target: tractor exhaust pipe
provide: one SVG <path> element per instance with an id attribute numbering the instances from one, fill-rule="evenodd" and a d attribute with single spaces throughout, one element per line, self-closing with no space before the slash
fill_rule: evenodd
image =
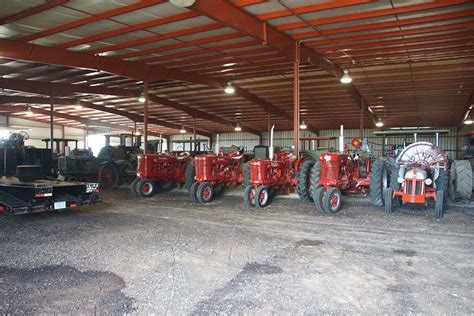
<path id="1" fill-rule="evenodd" d="M 273 159 L 274 151 L 274 142 L 273 144 L 274 136 L 274 131 L 275 125 L 272 125 L 272 127 L 270 131 L 270 140 L 269 155 L 269 159 L 271 160 Z"/>
<path id="2" fill-rule="evenodd" d="M 344 128 L 342 124 L 340 127 L 339 145 L 339 152 L 342 153 L 344 152 Z"/>
<path id="3" fill-rule="evenodd" d="M 216 134 L 215 150 L 216 151 L 214 151 L 216 155 L 219 154 L 219 134 Z"/>

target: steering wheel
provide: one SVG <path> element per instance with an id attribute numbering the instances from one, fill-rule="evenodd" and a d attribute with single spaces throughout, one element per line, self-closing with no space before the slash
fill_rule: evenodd
<path id="1" fill-rule="evenodd" d="M 190 156 L 190 153 L 188 152 L 184 152 L 184 151 L 180 153 L 179 156 L 182 157 L 186 157 Z"/>
<path id="2" fill-rule="evenodd" d="M 25 131 L 21 131 L 17 134 L 20 136 L 21 136 L 21 138 L 25 141 L 29 139 L 29 134 Z"/>

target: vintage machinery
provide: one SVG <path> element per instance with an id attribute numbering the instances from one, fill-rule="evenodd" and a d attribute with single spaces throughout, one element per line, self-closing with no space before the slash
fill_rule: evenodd
<path id="1" fill-rule="evenodd" d="M 448 170 L 449 164 L 447 155 L 441 148 L 428 142 L 416 142 L 406 147 L 398 156 L 392 174 L 397 174 L 398 178 L 393 177 L 389 187 L 384 190 L 385 202 L 384 211 L 391 214 L 397 205 L 409 203 L 414 204 L 423 204 L 427 205 L 430 200 L 435 202 L 434 214 L 437 219 L 443 217 L 443 205 L 449 182 L 449 174 Z M 472 172 L 468 161 L 458 161 L 454 160 L 451 165 L 451 171 L 455 174 L 459 172 L 459 169 L 466 173 L 470 181 L 463 185 L 467 185 L 469 193 L 465 198 L 470 198 L 472 185 Z M 459 192 L 462 192 L 464 188 L 458 187 L 453 188 Z M 468 167 L 466 171 L 463 167 L 465 163 Z"/>
<path id="2" fill-rule="evenodd" d="M 231 146 L 221 148 L 219 154 L 209 154 L 197 155 L 195 158 L 195 183 L 191 185 L 190 192 L 192 199 L 202 204 L 209 203 L 216 196 L 222 193 L 224 187 L 230 187 L 242 184 L 243 180 L 244 158 L 244 147 Z"/>
<path id="3" fill-rule="evenodd" d="M 137 178 L 131 184 L 132 193 L 136 196 L 145 197 L 150 197 L 159 192 L 169 191 L 177 185 L 189 187 L 194 183 L 194 173 L 187 172 L 189 165 L 194 171 L 193 164 L 193 160 L 188 153 L 173 153 L 175 154 L 163 153 L 143 154 L 138 156 Z"/>
<path id="4" fill-rule="evenodd" d="M 314 190 L 313 197 L 317 210 L 327 214 L 336 213 L 341 209 L 342 196 L 342 192 L 347 192 L 366 193 L 370 185 L 370 174 L 372 166 L 372 161 L 368 154 L 359 150 L 362 145 L 362 141 L 357 138 L 352 140 L 352 144 L 357 150 L 351 153 L 347 151 L 336 153 L 325 153 L 320 156 L 320 187 Z"/>
<path id="5" fill-rule="evenodd" d="M 278 151 L 273 156 L 273 160 L 265 159 L 254 159 L 249 162 L 250 177 L 249 184 L 245 187 L 244 194 L 244 201 L 247 206 L 251 207 L 255 206 L 261 208 L 265 207 L 268 204 L 273 192 L 280 190 L 289 193 L 294 190 L 297 182 L 295 177 L 296 169 L 296 157 L 289 151 Z"/>

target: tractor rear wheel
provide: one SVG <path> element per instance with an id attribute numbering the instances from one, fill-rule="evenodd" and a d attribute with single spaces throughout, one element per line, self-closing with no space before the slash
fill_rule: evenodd
<path id="1" fill-rule="evenodd" d="M 384 189 L 390 187 L 391 183 L 392 170 L 397 167 L 394 159 L 389 157 L 380 158 L 375 161 L 372 168 L 370 176 L 370 195 L 372 204 L 376 206 L 384 206 Z M 393 177 L 398 177 L 398 174 L 394 174 Z"/>
<path id="2" fill-rule="evenodd" d="M 164 181 L 160 182 L 160 192 L 166 192 L 171 191 L 174 187 L 175 184 L 173 180 L 167 180 L 169 181 Z"/>
<path id="3" fill-rule="evenodd" d="M 139 178 L 135 178 L 132 182 L 131 185 L 131 189 L 132 193 L 135 197 L 139 197 L 139 192 L 138 194 L 137 185 L 139 181 L 140 183 L 140 179 Z"/>
<path id="4" fill-rule="evenodd" d="M 195 177 L 196 173 L 195 168 L 195 163 L 194 159 L 190 159 L 186 167 L 185 172 L 185 187 L 190 193 L 192 192 L 191 187 L 195 182 Z"/>
<path id="5" fill-rule="evenodd" d="M 268 205 L 270 196 L 269 197 L 269 192 L 266 186 L 262 185 L 261 185 L 256 189 L 255 193 L 254 202 L 255 206 L 259 208 L 263 208 Z"/>
<path id="6" fill-rule="evenodd" d="M 158 187 L 156 183 L 150 179 L 144 179 L 140 181 L 139 181 L 136 187 L 138 192 L 140 196 L 146 198 L 151 197 L 157 193 L 158 189 Z"/>
<path id="7" fill-rule="evenodd" d="M 242 185 L 245 187 L 247 187 L 250 183 L 250 169 L 249 164 L 246 164 L 243 171 L 243 181 Z"/>
<path id="8" fill-rule="evenodd" d="M 214 188 L 214 196 L 216 197 L 221 195 L 224 191 L 225 187 L 224 185 L 220 183 L 221 184 L 217 184 Z"/>
<path id="9" fill-rule="evenodd" d="M 206 204 L 210 202 L 214 197 L 214 189 L 212 185 L 208 182 L 203 182 L 202 184 L 201 182 L 197 190 L 197 194 L 196 194 L 198 202 L 202 204 Z"/>
<path id="10" fill-rule="evenodd" d="M 312 199 L 313 193 L 320 185 L 321 164 L 319 160 L 317 161 L 316 161 L 311 169 L 310 178 L 310 195 Z"/>
<path id="11" fill-rule="evenodd" d="M 98 178 L 102 188 L 107 189 L 115 188 L 118 185 L 120 176 L 119 171 L 117 167 L 114 163 L 106 163 L 100 167 L 98 174 Z"/>
<path id="12" fill-rule="evenodd" d="M 199 203 L 198 199 L 197 198 L 197 191 L 200 184 L 199 182 L 194 182 L 191 186 L 189 190 L 190 195 L 193 201 Z"/>
<path id="13" fill-rule="evenodd" d="M 436 193 L 435 209 L 434 212 L 435 218 L 442 218 L 443 216 L 443 210 L 444 192 L 446 192 L 442 190 L 438 190 Z"/>
<path id="14" fill-rule="evenodd" d="M 470 199 L 472 194 L 472 171 L 470 162 L 467 160 L 454 160 L 451 165 L 449 184 L 449 193 L 450 197 L 453 202 L 459 199 Z"/>
<path id="15" fill-rule="evenodd" d="M 297 191 L 301 200 L 305 202 L 312 202 L 311 192 L 311 170 L 315 163 L 314 159 L 307 159 L 303 161 L 297 174 L 298 185 L 297 183 Z"/>
<path id="16" fill-rule="evenodd" d="M 324 193 L 323 200 L 323 208 L 326 213 L 330 214 L 334 214 L 338 212 L 340 210 L 342 202 L 342 194 L 340 190 L 338 188 L 332 187 Z"/>
<path id="17" fill-rule="evenodd" d="M 255 189 L 253 185 L 250 184 L 246 186 L 244 192 L 244 202 L 247 207 L 255 207 Z"/>
<path id="18" fill-rule="evenodd" d="M 392 188 L 388 187 L 390 188 L 385 188 L 383 192 L 384 192 L 384 212 L 387 214 L 389 214 L 393 213 L 393 188 Z"/>
<path id="19" fill-rule="evenodd" d="M 313 195 L 312 197 L 315 204 L 316 210 L 322 213 L 326 213 L 323 207 L 323 197 L 326 191 L 326 187 L 322 186 L 319 186 L 314 192 L 313 190 Z"/>

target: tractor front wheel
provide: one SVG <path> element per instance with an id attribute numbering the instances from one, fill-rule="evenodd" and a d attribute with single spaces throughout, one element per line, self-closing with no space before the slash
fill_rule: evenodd
<path id="1" fill-rule="evenodd" d="M 246 186 L 244 192 L 244 202 L 247 207 L 255 207 L 255 189 L 253 185 L 250 184 Z"/>
<path id="2" fill-rule="evenodd" d="M 330 214 L 334 214 L 338 212 L 340 210 L 342 202 L 342 195 L 341 191 L 337 188 L 332 187 L 324 193 L 323 200 L 323 208 L 326 213 Z"/>
<path id="3" fill-rule="evenodd" d="M 199 185 L 199 186 L 197 190 L 197 196 L 198 202 L 202 204 L 206 204 L 213 200 L 214 194 L 214 190 L 212 185 L 208 182 L 204 182 Z"/>
<path id="4" fill-rule="evenodd" d="M 197 198 L 197 191 L 200 184 L 199 182 L 194 182 L 189 189 L 189 193 L 193 201 L 199 203 L 198 199 Z"/>
<path id="5" fill-rule="evenodd" d="M 262 185 L 260 185 L 255 192 L 255 200 L 254 202 L 255 206 L 259 208 L 263 208 L 268 205 L 269 201 L 269 192 L 266 186 Z"/>
<path id="6" fill-rule="evenodd" d="M 444 192 L 446 192 L 442 190 L 438 190 L 436 193 L 435 209 L 434 212 L 435 218 L 442 218 L 443 216 L 443 208 Z"/>
<path id="7" fill-rule="evenodd" d="M 132 182 L 131 185 L 131 189 L 132 193 L 135 197 L 139 197 L 138 188 L 137 190 L 137 185 L 140 181 L 140 179 L 139 178 L 135 178 Z"/>
<path id="8" fill-rule="evenodd" d="M 317 211 L 321 212 L 322 213 L 326 213 L 323 207 L 323 197 L 326 191 L 326 188 L 323 186 L 319 187 L 313 192 L 313 198 Z"/>
<path id="9" fill-rule="evenodd" d="M 156 194 L 158 190 L 157 189 L 157 184 L 153 181 L 149 179 L 144 179 L 139 182 L 136 186 L 138 193 L 141 197 L 147 198 L 152 196 Z"/>

